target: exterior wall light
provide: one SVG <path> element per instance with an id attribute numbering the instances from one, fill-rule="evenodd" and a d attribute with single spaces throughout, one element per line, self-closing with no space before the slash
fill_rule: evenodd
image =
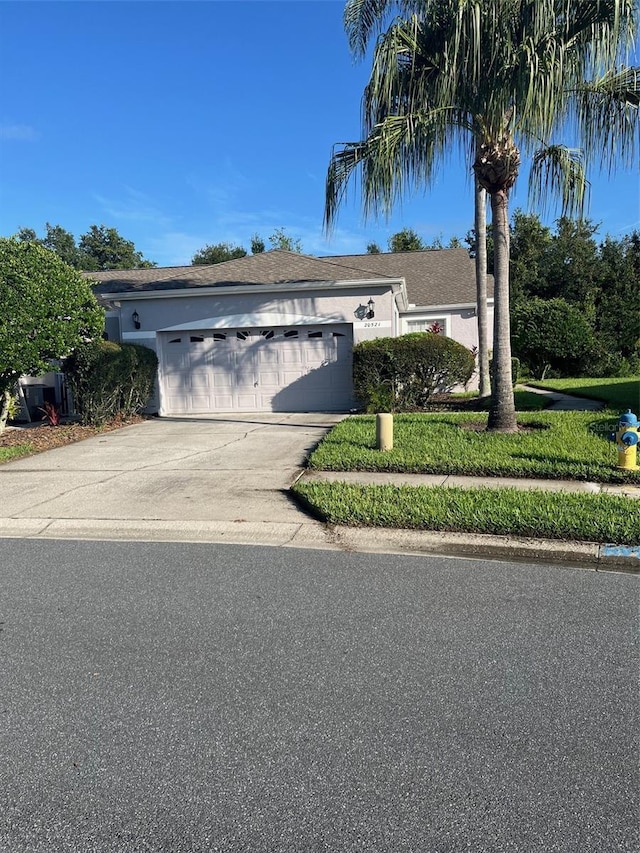
<path id="1" fill-rule="evenodd" d="M 134 310 L 134 311 L 131 318 L 135 329 L 140 329 L 141 326 L 138 312 Z"/>
<path id="2" fill-rule="evenodd" d="M 375 314 L 375 303 L 373 299 L 374 298 L 370 298 L 367 304 L 367 310 L 366 319 L 370 319 L 374 318 Z"/>

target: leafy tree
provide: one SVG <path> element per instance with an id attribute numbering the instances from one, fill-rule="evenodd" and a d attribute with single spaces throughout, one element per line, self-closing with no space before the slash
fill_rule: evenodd
<path id="1" fill-rule="evenodd" d="M 627 375 L 640 372 L 640 233 L 635 231 L 619 239 L 607 236 L 599 248 L 599 261 L 597 269 L 598 290 L 596 295 L 594 328 L 600 349 L 599 363 L 593 365 L 592 375 Z"/>
<path id="2" fill-rule="evenodd" d="M 546 291 L 539 294 L 543 296 L 563 298 L 580 306 L 592 322 L 595 320 L 595 304 L 597 287 L 596 270 L 598 263 L 598 246 L 593 237 L 598 227 L 588 220 L 572 220 L 562 216 L 557 223 L 556 234 L 552 240 L 546 263 Z"/>
<path id="3" fill-rule="evenodd" d="M 21 228 L 14 237 L 21 242 L 40 242 L 35 231 L 30 228 Z"/>
<path id="4" fill-rule="evenodd" d="M 123 238 L 115 228 L 109 228 L 104 225 L 92 225 L 87 233 L 82 235 L 79 240 L 79 250 L 83 255 L 87 271 L 95 271 L 117 269 L 149 268 L 157 265 L 153 262 L 144 259 L 143 255 L 135 249 L 134 243 Z"/>
<path id="5" fill-rule="evenodd" d="M 377 243 L 373 242 L 367 244 L 366 250 L 368 254 L 381 254 L 381 249 Z"/>
<path id="6" fill-rule="evenodd" d="M 2 309 L 0 316 L 0 430 L 4 428 L 12 389 L 22 374 L 37 375 L 50 369 L 50 361 L 67 356 L 73 348 L 84 340 L 100 337 L 104 327 L 104 313 L 97 303 L 88 280 L 64 262 L 53 252 L 32 241 L 0 238 L 0 302 Z"/>
<path id="7" fill-rule="evenodd" d="M 585 363 L 594 350 L 595 342 L 592 328 L 580 309 L 559 298 L 545 300 L 535 297 L 515 306 L 513 313 L 513 334 L 512 339 L 514 355 L 527 365 L 535 377 L 543 378 L 546 372 L 551 369 L 564 375 L 579 375 L 581 365 Z"/>
<path id="8" fill-rule="evenodd" d="M 73 234 L 58 225 L 52 225 L 46 222 L 46 234 L 41 243 L 44 247 L 53 251 L 66 263 L 77 269 L 84 269 L 86 265 L 86 261 L 76 244 L 76 240 Z"/>
<path id="9" fill-rule="evenodd" d="M 34 242 L 56 253 L 63 261 L 76 269 L 90 271 L 110 269 L 123 269 L 156 267 L 155 263 L 144 259 L 141 253 L 136 251 L 133 243 L 121 237 L 115 228 L 108 228 L 104 225 L 98 226 L 92 225 L 87 233 L 82 235 L 78 245 L 73 234 L 60 226 L 47 223 L 45 236 L 41 239 L 33 229 L 21 228 L 15 236 L 20 242 Z"/>
<path id="10" fill-rule="evenodd" d="M 302 244 L 300 238 L 293 238 L 286 234 L 283 228 L 277 228 L 269 238 L 272 249 L 279 249 L 297 253 L 303 253 Z"/>
<path id="11" fill-rule="evenodd" d="M 219 263 L 244 257 L 247 255 L 246 250 L 240 246 L 233 246 L 229 243 L 218 243 L 220 244 L 207 245 L 195 253 L 191 261 L 192 265 L 206 265 Z"/>
<path id="12" fill-rule="evenodd" d="M 405 228 L 391 236 L 388 241 L 389 251 L 394 253 L 399 252 L 421 251 L 426 248 L 424 243 L 415 231 L 409 228 Z"/>
<path id="13" fill-rule="evenodd" d="M 512 384 L 509 313 L 509 193 L 519 173 L 522 151 L 532 157 L 531 186 L 533 198 L 542 199 L 552 190 L 561 196 L 564 213 L 581 208 L 586 183 L 582 161 L 577 151 L 554 143 L 554 135 L 575 127 L 578 141 L 606 167 L 632 162 L 639 129 L 640 70 L 618 65 L 633 45 L 638 16 L 631 0 L 565 0 L 424 0 L 347 0 L 345 22 L 352 49 L 362 56 L 373 34 L 381 32 L 375 47 L 372 73 L 363 98 L 364 140 L 344 146 L 332 156 L 327 179 L 325 222 L 331 225 L 353 170 L 361 169 L 365 213 L 381 207 L 387 211 L 408 187 L 432 184 L 439 167 L 446 163 L 452 147 L 473 152 L 471 162 L 477 182 L 487 191 L 491 202 L 494 245 L 495 300 L 492 399 L 487 428 L 502 431 L 517 430 Z M 383 32 L 392 10 L 405 14 Z"/>
<path id="14" fill-rule="evenodd" d="M 562 296 L 562 293 L 549 293 L 548 274 L 548 262 L 552 249 L 553 237 L 550 229 L 542 225 L 538 216 L 534 214 L 527 214 L 520 210 L 516 210 L 513 217 L 510 235 L 510 279 L 512 300 L 516 301 L 531 296 L 548 296 L 555 295 Z"/>
<path id="15" fill-rule="evenodd" d="M 251 250 L 252 254 L 259 254 L 265 252 L 265 244 L 261 237 L 257 234 L 254 234 L 251 239 Z"/>

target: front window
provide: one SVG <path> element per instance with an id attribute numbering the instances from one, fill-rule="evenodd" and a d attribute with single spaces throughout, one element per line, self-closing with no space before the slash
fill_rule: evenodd
<path id="1" fill-rule="evenodd" d="M 407 332 L 429 332 L 447 336 L 447 321 L 445 317 L 430 317 L 417 320 L 411 320 L 407 321 Z"/>

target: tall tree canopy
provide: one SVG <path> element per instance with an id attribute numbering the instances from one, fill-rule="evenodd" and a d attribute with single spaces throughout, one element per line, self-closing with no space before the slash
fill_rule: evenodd
<path id="1" fill-rule="evenodd" d="M 410 228 L 405 228 L 400 231 L 392 235 L 389 239 L 388 244 L 390 252 L 398 252 L 421 251 L 426 248 L 425 244 L 416 232 Z"/>
<path id="2" fill-rule="evenodd" d="M 135 249 L 134 243 L 123 238 L 115 228 L 110 228 L 104 225 L 92 225 L 87 233 L 82 235 L 79 240 L 79 249 L 87 261 L 86 270 L 91 271 L 118 269 L 151 268 L 157 265 L 153 262 L 146 260 L 141 253 Z"/>
<path id="3" fill-rule="evenodd" d="M 587 160 L 594 154 L 605 168 L 632 162 L 639 132 L 640 70 L 625 65 L 637 28 L 636 0 L 381 0 L 347 0 L 344 20 L 352 49 L 362 56 L 372 36 L 380 34 L 375 48 L 372 73 L 363 98 L 363 140 L 344 144 L 332 157 L 327 176 L 325 223 L 332 225 L 352 173 L 361 170 L 364 212 L 388 211 L 407 189 L 429 185 L 455 149 L 461 151 L 491 201 L 494 248 L 495 307 L 493 352 L 494 364 L 489 428 L 506 432 L 517 428 L 511 379 L 509 304 L 509 192 L 517 178 L 523 153 L 531 157 L 531 189 L 533 197 L 544 201 L 551 189 L 559 195 L 564 213 L 580 211 L 586 186 L 581 152 L 556 141 L 574 131 L 574 141 L 583 147 Z M 405 16 L 388 25 L 392 11 Z"/>
<path id="4" fill-rule="evenodd" d="M 207 245 L 194 254 L 191 263 L 194 265 L 204 265 L 220 263 L 226 261 L 244 257 L 247 255 L 246 250 L 240 246 L 234 246 L 229 243 L 217 243 L 219 244 Z"/>
<path id="5" fill-rule="evenodd" d="M 24 374 L 36 375 L 51 369 L 49 361 L 67 356 L 73 348 L 84 340 L 100 337 L 104 327 L 104 313 L 97 303 L 88 280 L 78 271 L 66 264 L 53 252 L 32 241 L 0 238 L 0 352 L 0 429 L 4 426 L 10 393 L 18 378 Z"/>
<path id="6" fill-rule="evenodd" d="M 47 222 L 45 236 L 40 239 L 34 229 L 21 228 L 15 236 L 20 242 L 34 242 L 54 252 L 66 263 L 78 270 L 94 271 L 112 269 L 155 268 L 156 263 L 145 259 L 140 251 L 136 250 L 134 243 L 122 237 L 116 229 L 101 225 L 92 225 L 86 233 L 81 236 L 77 244 L 73 234 L 59 225 L 52 225 Z"/>
<path id="7" fill-rule="evenodd" d="M 301 240 L 287 235 L 284 228 L 277 228 L 269 238 L 272 249 L 279 249 L 298 253 L 302 253 L 303 250 Z"/>

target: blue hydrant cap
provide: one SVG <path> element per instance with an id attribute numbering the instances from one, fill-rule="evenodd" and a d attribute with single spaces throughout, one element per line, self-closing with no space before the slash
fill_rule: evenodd
<path id="1" fill-rule="evenodd" d="M 630 427 L 638 427 L 638 419 L 636 415 L 629 409 L 626 413 L 621 415 L 620 418 L 619 423 L 621 427 L 625 426 Z"/>

